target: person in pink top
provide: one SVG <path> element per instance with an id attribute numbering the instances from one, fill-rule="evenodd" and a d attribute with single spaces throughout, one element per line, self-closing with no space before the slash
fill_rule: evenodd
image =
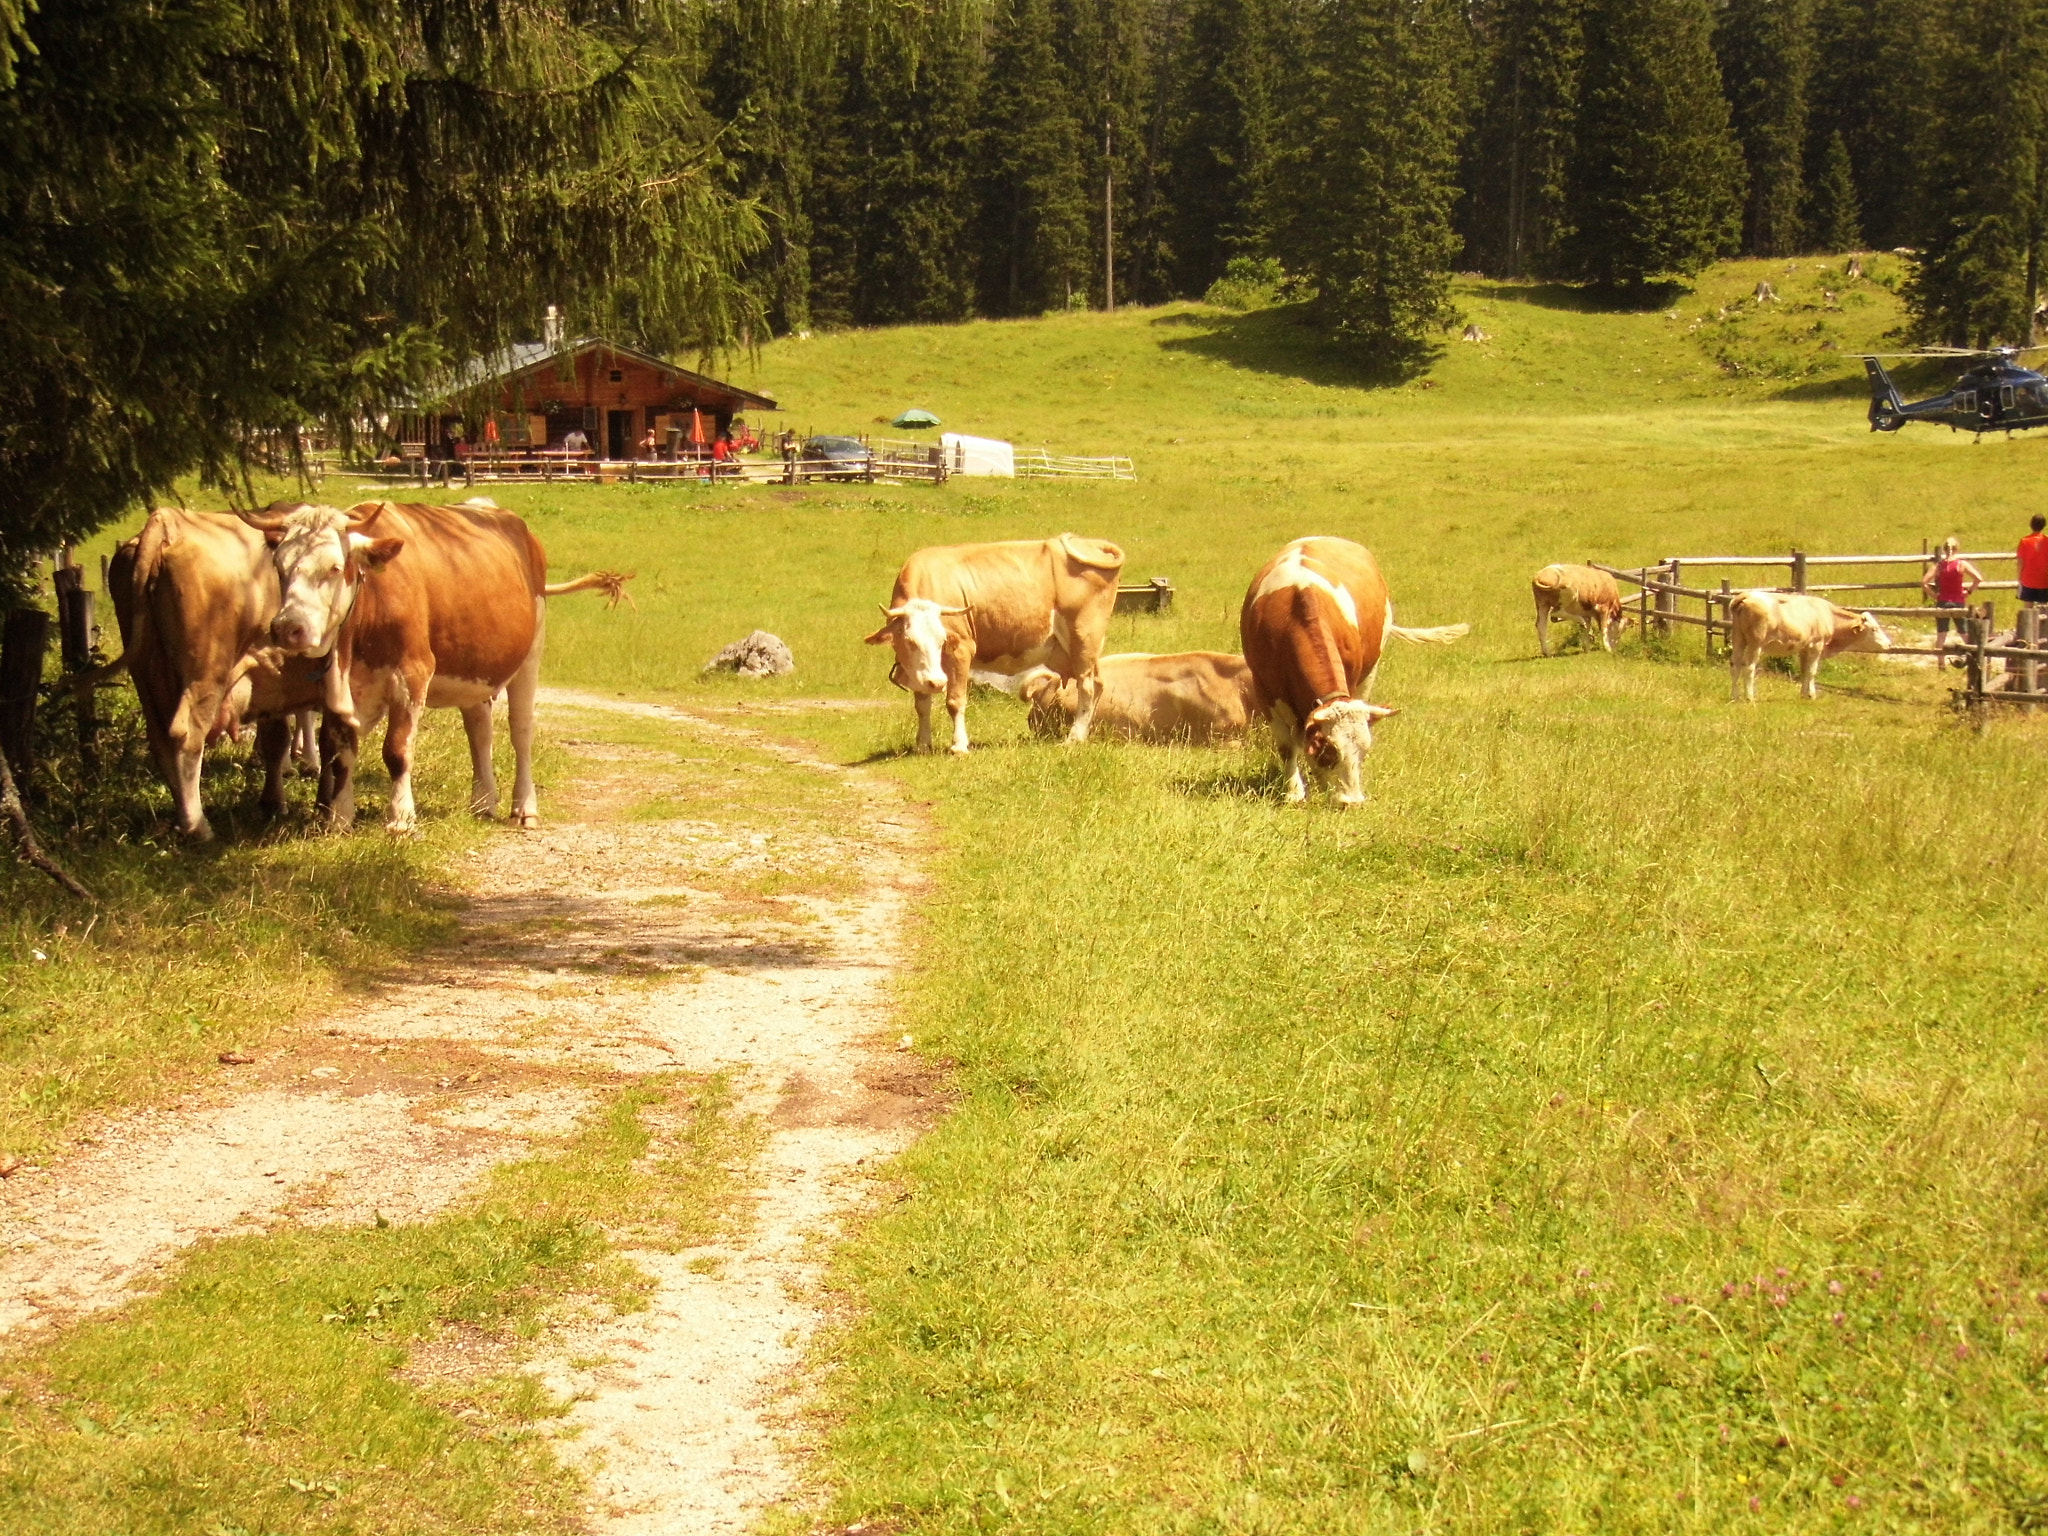
<path id="1" fill-rule="evenodd" d="M 1937 653 L 1944 653 L 1951 620 L 1942 610 L 1962 610 L 1983 580 L 1981 573 L 1969 562 L 1960 558 L 1958 541 L 1952 537 L 1944 541 L 1935 560 L 1924 575 L 1922 585 L 1923 593 L 1933 596 L 1936 609 Z"/>

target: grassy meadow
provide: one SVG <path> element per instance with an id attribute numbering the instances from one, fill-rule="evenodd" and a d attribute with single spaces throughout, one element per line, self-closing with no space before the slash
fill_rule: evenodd
<path id="1" fill-rule="evenodd" d="M 1236 315 L 1196 306 L 779 340 L 736 369 L 805 431 L 865 430 L 915 404 L 962 430 L 1137 461 L 1136 484 L 956 481 L 943 488 L 500 487 L 491 494 L 531 518 L 561 577 L 602 564 L 638 570 L 629 611 L 574 597 L 552 605 L 549 681 L 702 703 L 777 702 L 763 724 L 898 775 L 930 806 L 941 840 L 900 1026 L 957 1073 L 958 1109 L 899 1165 L 905 1197 L 855 1236 L 834 1272 L 847 1306 L 818 1404 L 830 1518 L 898 1532 L 1155 1532 L 1997 1530 L 2048 1523 L 2048 1195 L 2041 900 L 2048 883 L 2048 721 L 2000 719 L 1981 737 L 1951 715 L 1933 670 L 1854 657 L 1828 664 L 1816 704 L 1776 672 L 1739 708 L 1695 632 L 1537 660 L 1526 579 L 1552 559 L 1900 550 L 1955 532 L 1970 548 L 2010 548 L 2048 461 L 2048 435 L 1976 442 L 1944 432 L 1867 433 L 1856 357 L 1897 326 L 1895 261 L 1851 282 L 1839 260 L 1728 264 L 1634 312 L 1597 308 L 1569 290 L 1462 281 L 1457 297 L 1489 340 L 1452 342 L 1420 377 L 1378 380 L 1281 310 Z M 967 760 L 909 759 L 912 711 L 861 638 L 911 548 L 1066 529 L 1122 542 L 1130 578 L 1172 577 L 1175 613 L 1116 621 L 1112 649 L 1233 648 L 1245 582 L 1280 542 L 1310 532 L 1352 536 L 1377 551 L 1406 624 L 1472 623 L 1459 647 L 1394 651 L 1374 695 L 1403 711 L 1378 734 L 1361 811 L 1284 807 L 1264 748 L 1193 751 L 1032 742 L 1012 701 L 977 694 Z M 791 642 L 798 673 L 766 684 L 700 677 L 706 656 L 756 626 Z M 55 900 L 21 920 L 19 947 L 58 921 Z M 365 1503 L 351 1529 L 406 1529 Z"/>

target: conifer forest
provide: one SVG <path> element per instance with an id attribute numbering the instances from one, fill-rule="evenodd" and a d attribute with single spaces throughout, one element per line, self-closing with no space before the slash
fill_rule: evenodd
<path id="1" fill-rule="evenodd" d="M 1906 247 L 1918 254 L 1907 292 L 1917 341 L 1972 346 L 2032 339 L 2048 230 L 2048 0 L 1967 0 L 1942 8 L 1850 0 L 755 0 L 435 0 L 423 5 L 228 0 L 0 2 L 0 463 L 14 489 L 4 520 L 42 548 L 189 470 L 227 474 L 251 433 L 339 417 L 484 346 L 535 333 L 543 301 L 655 349 L 704 355 L 795 331 L 1149 303 L 1227 290 L 1294 299 L 1373 368 L 1401 370 L 1441 338 L 1456 270 L 1637 292 L 1724 255 Z"/>

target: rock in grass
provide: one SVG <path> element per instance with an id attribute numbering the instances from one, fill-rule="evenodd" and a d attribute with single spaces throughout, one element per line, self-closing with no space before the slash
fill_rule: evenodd
<path id="1" fill-rule="evenodd" d="M 707 662 L 702 671 L 728 670 L 744 677 L 763 677 L 787 674 L 794 670 L 794 659 L 789 647 L 777 637 L 765 631 L 756 630 L 743 639 L 724 648 Z"/>

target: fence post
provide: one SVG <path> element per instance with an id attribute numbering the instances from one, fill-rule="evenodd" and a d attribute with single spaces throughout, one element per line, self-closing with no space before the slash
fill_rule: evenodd
<path id="1" fill-rule="evenodd" d="M 1966 690 L 1973 716 L 1973 725 L 1978 735 L 1986 731 L 1988 711 L 1985 690 L 1985 650 L 1989 625 L 1988 602 L 1982 612 L 1974 608 L 1968 610 L 1968 632 L 1969 648 L 1966 654 Z"/>
<path id="2" fill-rule="evenodd" d="M 1792 590 L 1797 593 L 1804 593 L 1807 589 L 1807 557 L 1804 551 L 1794 549 L 1791 555 Z"/>
<path id="3" fill-rule="evenodd" d="M 1654 603 L 1657 631 L 1660 636 L 1668 636 L 1672 628 L 1668 616 L 1675 608 L 1676 601 L 1675 594 L 1661 589 L 1672 581 L 1670 573 L 1677 566 L 1675 560 L 1668 557 L 1656 567 L 1660 588 L 1655 594 Z"/>
<path id="4" fill-rule="evenodd" d="M 1731 597 L 1730 578 L 1723 577 L 1720 581 L 1721 626 L 1724 640 L 1732 646 L 1732 632 L 1730 615 Z M 1712 646 L 1712 638 L 1710 630 L 1709 644 L 1711 656 Z"/>
<path id="5" fill-rule="evenodd" d="M 74 675 L 88 670 L 93 666 L 92 641 L 94 594 L 83 586 L 84 571 L 76 565 L 73 549 L 68 544 L 61 549 L 53 579 L 57 597 L 60 649 L 64 673 Z M 88 783 L 97 780 L 96 734 L 97 730 L 95 689 L 83 688 L 74 691 L 74 708 L 82 779 Z"/>
<path id="6" fill-rule="evenodd" d="M 0 751 L 5 753 L 24 799 L 28 798 L 30 777 L 34 766 L 34 719 L 49 630 L 49 615 L 39 608 L 18 608 L 8 612 L 0 638 Z"/>
<path id="7" fill-rule="evenodd" d="M 2018 639 L 2020 644 L 2031 651 L 2040 643 L 2040 609 L 2034 604 L 2023 604 L 2019 609 Z M 2022 690 L 2030 696 L 2038 689 L 2038 663 L 2030 658 L 2021 663 Z M 2029 716 L 2034 712 L 2034 705 L 2030 700 L 2022 707 Z"/>

